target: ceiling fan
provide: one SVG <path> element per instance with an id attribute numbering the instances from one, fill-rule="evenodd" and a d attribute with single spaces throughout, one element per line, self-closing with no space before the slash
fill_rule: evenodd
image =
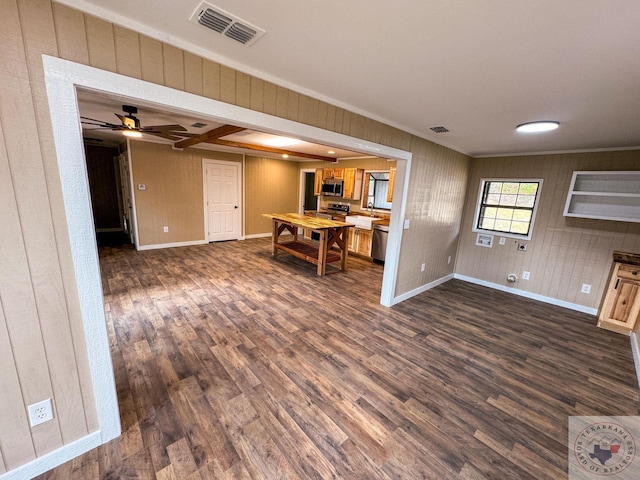
<path id="1" fill-rule="evenodd" d="M 81 124 L 97 127 L 95 128 L 88 128 L 85 130 L 92 130 L 109 129 L 115 131 L 122 131 L 123 135 L 139 137 L 142 134 L 148 134 L 175 141 L 194 136 L 194 134 L 188 133 L 185 127 L 177 124 L 142 127 L 139 119 L 134 115 L 138 113 L 137 107 L 123 104 L 122 109 L 125 115 L 114 113 L 120 120 L 122 124 L 116 124 L 81 116 Z"/>

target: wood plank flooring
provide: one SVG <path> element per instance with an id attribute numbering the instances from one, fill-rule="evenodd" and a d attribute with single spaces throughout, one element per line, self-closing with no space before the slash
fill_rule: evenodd
<path id="1" fill-rule="evenodd" d="M 382 268 L 350 256 L 348 271 L 317 277 L 314 266 L 286 254 L 271 258 L 268 238 L 143 252 L 120 248 L 100 249 L 108 326 L 123 427 L 123 436 L 39 477 L 43 480 L 108 479 L 477 479 L 566 479 L 568 415 L 639 415 L 640 402 L 628 337 L 597 329 L 593 317 L 458 281 L 449 282 L 390 309 L 378 305 Z"/>

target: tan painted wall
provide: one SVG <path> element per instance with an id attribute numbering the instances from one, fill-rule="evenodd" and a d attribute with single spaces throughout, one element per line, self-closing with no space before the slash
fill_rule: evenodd
<path id="1" fill-rule="evenodd" d="M 245 186 L 246 190 L 245 197 L 245 235 L 251 235 L 267 233 L 271 233 L 271 220 L 261 215 L 265 213 L 298 212 L 299 174 L 298 163 L 289 161 L 247 156 L 245 163 Z"/>
<path id="2" fill-rule="evenodd" d="M 613 250 L 640 252 L 640 224 L 564 217 L 563 211 L 573 171 L 578 170 L 638 170 L 640 166 L 640 151 L 593 153 L 474 159 L 462 228 L 456 273 L 507 286 L 506 274 L 515 273 L 520 277 L 523 270 L 530 272 L 530 281 L 518 280 L 514 288 L 591 308 L 598 308 L 606 284 Z M 517 251 L 514 240 L 509 238 L 504 246 L 496 245 L 491 248 L 474 246 L 476 235 L 471 232 L 480 179 L 493 177 L 504 178 L 544 178 L 532 238 L 525 253 Z M 583 283 L 592 285 L 591 294 L 586 295 L 579 292 Z"/>
<path id="3" fill-rule="evenodd" d="M 250 76 L 105 21 L 45 0 L 3 0 L 0 18 L 0 59 L 4 68 L 0 69 L 0 208 L 2 221 L 0 276 L 0 410 L 0 473 L 14 468 L 96 430 L 97 425 L 75 279 L 45 89 L 41 57 L 42 53 L 107 70 L 363 139 L 414 152 L 407 212 L 413 227 L 404 232 L 397 292 L 409 291 L 431 281 L 450 270 L 441 261 L 455 246 L 463 189 L 469 162 L 468 158 L 391 127 Z M 27 423 L 25 405 L 50 397 L 55 398 L 56 420 L 30 430 Z M 426 258 L 434 260 L 422 275 L 416 266 Z"/>
<path id="4" fill-rule="evenodd" d="M 167 145 L 131 140 L 131 160 L 140 246 L 157 245 L 205 240 L 202 160 L 206 159 L 230 161 L 242 163 L 242 155 L 238 154 L 191 148 L 182 151 L 174 150 Z M 246 156 L 244 173 L 245 195 L 245 235 L 264 234 L 272 232 L 270 220 L 261 214 L 266 213 L 297 211 L 299 180 L 299 170 L 296 162 L 250 156 Z M 144 184 L 147 189 L 142 191 L 137 189 L 137 184 Z M 164 225 L 169 227 L 169 233 L 162 232 Z"/>
<path id="5" fill-rule="evenodd" d="M 239 162 L 243 161 L 241 155 L 188 148 L 183 151 L 173 150 L 170 145 L 159 144 L 140 141 L 130 141 L 130 151 L 139 241 L 140 247 L 145 246 L 197 241 L 205 239 L 204 224 L 203 173 L 202 159 L 207 158 Z M 137 184 L 145 184 L 146 190 L 137 189 Z M 168 234 L 163 231 L 164 225 L 169 227 Z"/>

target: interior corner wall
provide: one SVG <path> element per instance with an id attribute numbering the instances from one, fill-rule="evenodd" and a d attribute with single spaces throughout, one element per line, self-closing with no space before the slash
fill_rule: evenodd
<path id="1" fill-rule="evenodd" d="M 245 236 L 271 234 L 272 226 L 272 220 L 263 216 L 263 213 L 298 212 L 299 184 L 299 176 L 298 163 L 289 161 L 247 155 L 245 161 Z"/>
<path id="2" fill-rule="evenodd" d="M 606 170 L 638 170 L 640 166 L 640 150 L 626 151 L 544 155 L 474 159 L 461 232 L 456 273 L 486 282 L 597 310 L 605 289 L 614 250 L 640 252 L 640 224 L 635 223 L 565 217 L 563 213 L 573 171 Z M 543 182 L 531 240 L 527 242 L 527 250 L 523 252 L 516 249 L 516 240 L 507 238 L 505 245 L 494 244 L 492 248 L 475 246 L 476 235 L 471 231 L 473 223 L 479 186 L 481 178 L 542 178 Z M 519 278 L 515 284 L 508 283 L 505 276 L 514 272 Z M 580 293 L 583 282 L 592 285 L 590 295 Z M 521 279 L 523 270 L 530 272 L 530 280 Z"/>

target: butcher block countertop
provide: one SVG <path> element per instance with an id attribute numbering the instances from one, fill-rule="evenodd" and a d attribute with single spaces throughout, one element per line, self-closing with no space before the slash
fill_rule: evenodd
<path id="1" fill-rule="evenodd" d="M 299 227 L 314 230 L 318 230 L 345 227 L 353 227 L 354 224 L 312 216 L 296 213 L 275 213 L 271 214 L 263 214 L 263 216 L 289 223 Z"/>

